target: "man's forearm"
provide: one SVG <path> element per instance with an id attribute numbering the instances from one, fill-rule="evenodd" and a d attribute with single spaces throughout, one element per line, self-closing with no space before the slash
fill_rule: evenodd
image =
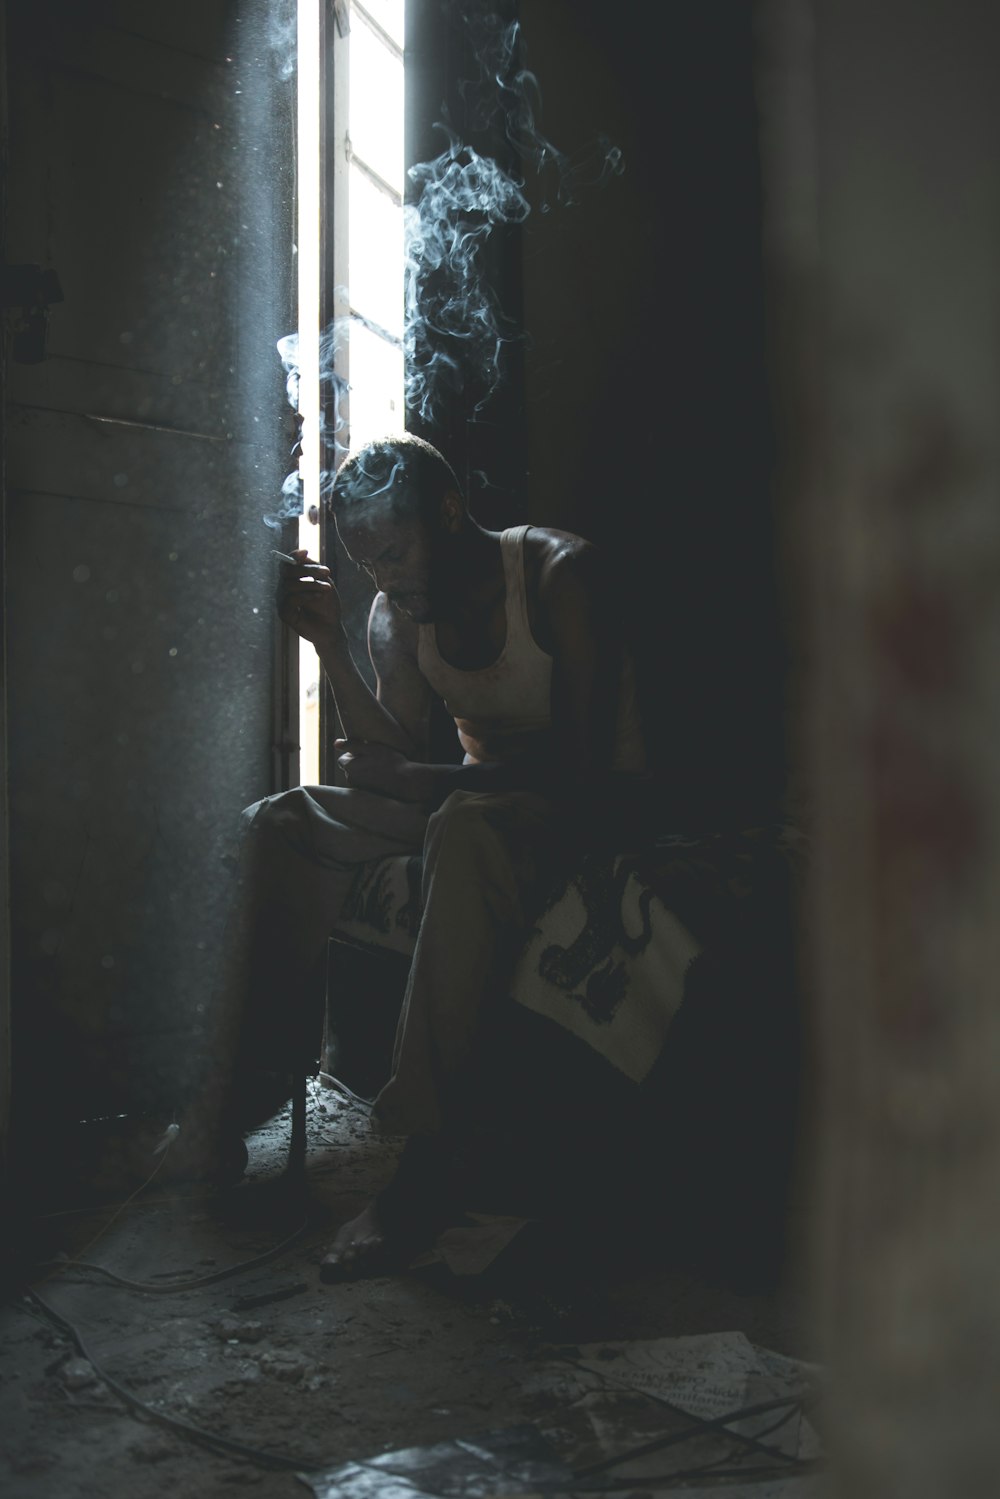
<path id="1" fill-rule="evenodd" d="M 524 760 L 501 762 L 450 764 L 423 764 L 413 767 L 415 798 L 434 810 L 455 790 L 480 792 L 524 791 L 535 792 L 557 799 L 567 788 L 561 787 L 553 765 L 547 760 Z"/>
<path id="2" fill-rule="evenodd" d="M 598 775 L 573 774 L 573 770 L 555 759 L 543 758 L 453 765 L 421 764 L 409 767 L 414 800 L 435 811 L 453 791 L 495 792 L 514 791 L 534 792 L 549 798 L 563 813 L 568 833 L 585 830 L 594 846 L 607 839 L 617 847 L 633 843 L 640 834 L 648 838 L 654 818 L 648 778 L 608 770 Z"/>
<path id="3" fill-rule="evenodd" d="M 317 653 L 329 681 L 344 732 L 347 737 L 385 744 L 407 755 L 413 755 L 416 748 L 409 735 L 378 700 L 359 671 L 351 653 L 346 633 L 341 631 L 336 635 L 316 645 Z"/>

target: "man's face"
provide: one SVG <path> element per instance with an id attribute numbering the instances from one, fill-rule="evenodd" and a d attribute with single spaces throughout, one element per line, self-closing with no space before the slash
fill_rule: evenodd
<path id="1" fill-rule="evenodd" d="M 378 589 L 384 592 L 393 605 L 418 623 L 429 623 L 435 618 L 434 599 L 434 540 L 429 529 L 417 515 L 398 516 L 388 502 L 376 498 L 371 504 L 352 507 L 350 514 L 337 517 L 337 531 L 350 557 L 369 573 Z"/>

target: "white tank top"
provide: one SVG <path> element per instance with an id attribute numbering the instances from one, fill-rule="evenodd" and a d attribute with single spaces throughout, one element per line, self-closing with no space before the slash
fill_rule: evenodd
<path id="1" fill-rule="evenodd" d="M 418 626 L 418 664 L 422 674 L 441 698 L 454 720 L 467 759 L 476 762 L 509 758 L 540 747 L 551 730 L 551 690 L 552 658 L 534 641 L 529 624 L 525 586 L 523 545 L 528 525 L 505 530 L 500 538 L 506 590 L 506 639 L 500 654 L 491 664 L 476 670 L 461 670 L 444 661 L 439 652 L 434 623 Z M 615 746 L 614 769 L 637 772 L 645 768 L 645 757 L 637 711 L 632 662 L 625 656 Z"/>

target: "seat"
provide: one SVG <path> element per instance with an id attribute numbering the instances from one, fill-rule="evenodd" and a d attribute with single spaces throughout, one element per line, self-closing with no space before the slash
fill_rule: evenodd
<path id="1" fill-rule="evenodd" d="M 637 855 L 592 853 L 550 889 L 527 936 L 511 980 L 511 999 L 549 1018 L 594 1049 L 634 1083 L 659 1089 L 667 1072 L 675 1076 L 675 1050 L 692 1059 L 692 1089 L 714 1064 L 714 1048 L 733 1051 L 727 1066 L 772 1071 L 780 1088 L 794 1085 L 795 1016 L 793 923 L 807 840 L 794 826 L 780 822 L 704 835 L 670 834 Z M 358 1093 L 371 1098 L 389 1076 L 395 1028 L 420 919 L 420 858 L 392 857 L 367 867 L 329 940 L 324 1063 Z M 305 1075 L 297 1077 L 293 1102 L 293 1151 L 305 1156 Z M 694 996 L 695 1020 L 690 1003 L 669 1056 L 666 1042 L 688 993 Z"/>
<path id="2" fill-rule="evenodd" d="M 512 979 L 511 998 L 551 1019 L 592 1046 L 635 1082 L 642 1082 L 661 1052 L 672 1019 L 682 1001 L 686 973 L 701 945 L 658 895 L 633 858 L 603 854 L 590 857 L 550 889 L 523 948 Z M 356 1081 L 381 1083 L 387 1077 L 394 1019 L 419 925 L 420 859 L 391 856 L 370 867 L 352 895 L 331 938 L 327 1026 L 340 1076 L 359 1092 Z M 377 978 L 373 967 L 366 968 L 374 993 L 360 997 L 350 980 L 368 954 L 390 954 L 394 960 Z M 381 1065 L 375 1077 L 364 1056 L 366 1045 L 377 1048 Z"/>

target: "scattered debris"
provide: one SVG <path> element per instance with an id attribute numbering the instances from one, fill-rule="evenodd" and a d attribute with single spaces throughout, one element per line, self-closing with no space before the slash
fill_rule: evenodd
<path id="1" fill-rule="evenodd" d="M 86 1359 L 72 1359 L 63 1365 L 60 1372 L 63 1383 L 70 1391 L 81 1390 L 97 1383 L 97 1375 L 91 1363 Z"/>
<path id="2" fill-rule="evenodd" d="M 258 1343 L 265 1335 L 265 1325 L 258 1321 L 249 1321 L 233 1316 L 224 1316 L 210 1324 L 217 1337 L 225 1342 Z"/>
<path id="3" fill-rule="evenodd" d="M 316 1372 L 302 1357 L 292 1352 L 268 1351 L 261 1356 L 259 1363 L 262 1372 L 268 1373 L 280 1380 L 291 1383 L 297 1383 Z"/>
<path id="4" fill-rule="evenodd" d="M 814 1480 L 823 1458 L 822 1442 L 807 1416 L 819 1403 L 823 1388 L 822 1369 L 755 1346 L 739 1331 L 694 1336 L 599 1343 L 555 1350 L 552 1360 L 541 1365 L 526 1391 L 539 1428 L 573 1467 L 579 1479 L 604 1474 L 644 1490 L 697 1478 L 701 1495 L 713 1475 L 729 1499 L 744 1495 L 766 1499 L 779 1477 L 781 1499 L 800 1499 L 819 1492 Z M 732 1481 L 745 1477 L 746 1482 L 733 1489 Z"/>
<path id="5" fill-rule="evenodd" d="M 406 1448 L 347 1463 L 324 1472 L 297 1475 L 319 1499 L 398 1499 L 402 1492 L 410 1499 L 490 1499 L 507 1495 L 526 1495 L 537 1487 L 567 1487 L 571 1475 L 534 1426 L 525 1425 L 420 1447 Z"/>
<path id="6" fill-rule="evenodd" d="M 571 1360 L 577 1369 L 595 1374 L 600 1380 L 661 1398 L 687 1413 L 709 1419 L 723 1415 L 746 1404 L 751 1374 L 762 1372 L 753 1346 L 741 1331 L 702 1335 L 581 1345 Z"/>
<path id="7" fill-rule="evenodd" d="M 727 1499 L 819 1499 L 824 1491 L 821 1441 L 805 1414 L 821 1398 L 822 1369 L 755 1346 L 739 1331 L 694 1336 L 603 1343 L 556 1350 L 534 1379 L 536 1419 L 531 1423 L 423 1447 L 407 1448 L 345 1463 L 326 1472 L 298 1475 L 319 1499 L 460 1499 L 482 1499 L 544 1492 L 570 1494 L 605 1491 L 648 1493 L 666 1487 L 675 1496 L 725 1495 Z"/>
<path id="8" fill-rule="evenodd" d="M 234 1313 L 256 1309 L 291 1298 L 308 1290 L 310 1286 L 305 1282 L 297 1282 L 293 1284 L 255 1295 L 248 1295 L 237 1298 L 232 1304 L 231 1309 Z"/>
<path id="9" fill-rule="evenodd" d="M 128 1449 L 129 1455 L 135 1463 L 154 1464 L 174 1458 L 177 1454 L 177 1445 L 166 1438 L 155 1434 L 151 1435 L 135 1443 Z"/>

